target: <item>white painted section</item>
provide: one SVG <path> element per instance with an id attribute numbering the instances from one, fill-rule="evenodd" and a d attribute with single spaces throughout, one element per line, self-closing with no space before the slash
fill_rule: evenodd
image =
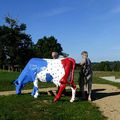
<path id="1" fill-rule="evenodd" d="M 57 60 L 53 59 L 55 60 L 51 59 L 44 59 L 46 60 L 48 64 L 46 68 L 44 66 L 44 68 L 41 72 L 37 74 L 37 78 L 42 82 L 46 82 L 46 73 L 49 73 L 53 78 L 52 82 L 57 86 L 60 86 L 60 82 L 61 78 L 65 75 L 65 71 L 63 66 L 61 62 L 61 59 L 55 59 Z"/>
<path id="2" fill-rule="evenodd" d="M 75 100 L 76 89 L 74 89 L 71 87 L 72 92 L 72 96 L 70 102 L 74 102 Z"/>
<path id="3" fill-rule="evenodd" d="M 120 83 L 120 79 L 116 79 L 115 76 L 107 76 L 105 77 L 99 77 L 101 78 L 109 81 L 116 82 Z"/>
<path id="4" fill-rule="evenodd" d="M 33 81 L 34 87 L 38 88 L 38 80 L 36 78 L 34 82 Z M 34 96 L 34 98 L 37 98 L 39 94 L 39 91 L 37 90 Z"/>

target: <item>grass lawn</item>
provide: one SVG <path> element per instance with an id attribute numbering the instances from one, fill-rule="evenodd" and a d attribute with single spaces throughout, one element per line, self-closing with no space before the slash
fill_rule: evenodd
<path id="1" fill-rule="evenodd" d="M 120 77 L 120 72 L 108 71 L 104 72 L 106 71 L 95 71 L 94 74 L 95 77 L 99 77 L 110 76 L 114 76 L 119 79 Z"/>
<path id="2" fill-rule="evenodd" d="M 15 72 L 10 72 L 4 71 L 0 71 L 0 91 L 2 91 L 15 90 L 15 87 L 13 83 L 12 85 L 12 81 L 16 79 L 19 75 L 21 73 Z M 110 84 L 118 87 L 119 89 L 120 87 L 120 83 L 115 83 L 104 80 L 99 78 L 99 77 L 106 76 L 114 75 L 115 76 L 118 78 L 120 78 L 120 72 L 94 72 L 93 83 L 100 84 Z M 54 87 L 56 86 L 52 83 L 45 83 L 39 82 L 39 88 L 43 88 Z M 75 83 L 78 84 L 78 82 L 79 72 L 77 71 L 75 71 L 75 77 L 74 75 L 75 81 Z M 32 89 L 33 87 L 33 83 L 31 83 L 27 84 L 24 88 L 25 89 Z"/>
<path id="3" fill-rule="evenodd" d="M 14 80 L 16 80 L 20 73 L 18 72 L 14 72 L 0 71 L 0 91 L 4 91 L 15 90 L 15 85 L 11 82 Z M 55 87 L 55 85 L 51 83 L 47 84 L 49 83 L 44 83 L 40 82 L 39 84 L 39 88 L 54 87 Z M 31 83 L 27 84 L 24 88 L 25 89 L 32 89 L 33 87 L 33 83 Z"/>
<path id="4" fill-rule="evenodd" d="M 53 98 L 53 96 L 49 96 L 44 93 L 43 93 L 37 98 L 39 99 L 35 99 L 28 94 L 22 95 L 18 96 L 20 95 L 4 96 L 0 97 L 0 120 L 102 120 L 106 119 L 102 116 L 97 107 L 86 101 L 77 101 L 73 103 L 70 103 L 69 101 L 70 97 L 68 96 L 64 97 L 63 96 L 59 102 L 55 103 L 52 102 Z"/>
<path id="5" fill-rule="evenodd" d="M 106 72 L 100 71 L 102 72 L 98 71 L 100 72 L 97 71 L 95 72 L 94 73 L 93 83 L 98 84 L 109 84 L 117 87 L 120 88 L 120 83 L 117 83 L 106 80 L 105 80 L 98 77 L 111 76 L 115 76 L 116 78 L 120 78 L 120 72 Z"/>
<path id="6" fill-rule="evenodd" d="M 120 89 L 120 83 L 117 83 L 109 81 L 96 77 L 94 77 L 93 83 L 98 84 L 109 84 L 115 86 Z"/>

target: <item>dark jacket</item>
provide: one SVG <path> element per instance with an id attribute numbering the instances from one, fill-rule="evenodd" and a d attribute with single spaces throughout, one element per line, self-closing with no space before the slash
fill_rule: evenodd
<path id="1" fill-rule="evenodd" d="M 91 62 L 89 58 L 87 58 L 85 62 L 81 67 L 80 70 L 80 74 L 85 77 L 86 77 L 92 74 L 92 66 Z"/>

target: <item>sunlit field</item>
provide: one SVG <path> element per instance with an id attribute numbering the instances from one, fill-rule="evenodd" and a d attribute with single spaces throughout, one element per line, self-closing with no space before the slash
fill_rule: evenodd
<path id="1" fill-rule="evenodd" d="M 20 73 L 18 72 L 14 72 L 0 71 L 0 91 L 15 90 L 15 87 L 13 83 L 14 80 L 18 78 L 16 77 L 18 77 Z M 116 78 L 120 78 L 120 72 L 104 72 L 100 71 L 100 72 L 95 71 L 93 77 L 93 83 L 102 83 L 107 84 L 105 83 L 110 84 L 112 84 L 118 86 L 116 87 L 120 87 L 120 84 L 106 81 L 106 80 L 101 79 L 98 77 L 109 76 L 116 76 Z M 39 88 L 44 88 L 48 87 L 46 88 L 50 87 L 54 87 L 56 86 L 52 83 L 45 83 L 39 82 Z M 74 77 L 76 85 L 77 84 L 78 84 L 79 75 L 79 71 L 77 70 L 76 69 Z M 33 83 L 30 83 L 26 85 L 24 89 L 32 89 L 33 87 Z"/>
<path id="2" fill-rule="evenodd" d="M 0 120 L 8 120 L 6 119 L 13 120 L 20 120 L 24 119 L 29 120 L 47 120 L 45 119 L 52 120 L 77 120 L 102 120 L 106 119 L 101 113 L 96 106 L 86 101 L 76 100 L 76 102 L 72 103 L 69 102 L 70 98 L 70 96 L 69 95 L 61 98 L 61 100 L 56 103 L 53 103 L 53 100 L 54 96 L 48 96 L 47 93 L 40 93 L 40 97 L 39 95 L 38 99 L 35 99 L 28 94 L 20 95 L 21 96 L 16 95 L 6 96 L 1 96 L 0 99 Z M 0 71 L 0 91 L 2 91 L 15 90 L 15 86 L 11 82 L 17 78 L 19 74 L 18 72 L 14 72 Z M 119 77 L 120 75 L 120 73 L 114 72 L 94 72 L 93 83 L 101 84 L 111 84 L 116 86 L 120 88 L 120 84 L 109 82 L 99 78 L 99 77 L 111 75 L 116 75 L 114 76 Z M 39 82 L 39 88 L 52 87 L 54 87 L 55 86 L 51 83 L 43 83 Z M 75 83 L 78 84 L 79 71 L 75 71 Z M 34 86 L 32 85 L 34 84 L 30 83 L 23 89 L 30 89 Z"/>

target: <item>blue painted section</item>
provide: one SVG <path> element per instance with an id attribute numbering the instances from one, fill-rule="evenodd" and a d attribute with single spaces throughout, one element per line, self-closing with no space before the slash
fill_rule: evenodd
<path id="1" fill-rule="evenodd" d="M 16 85 L 16 92 L 17 94 L 21 94 L 21 88 L 24 86 L 20 85 Z"/>
<path id="2" fill-rule="evenodd" d="M 38 88 L 34 86 L 33 90 L 31 94 L 33 97 L 35 94 L 38 90 Z"/>
<path id="3" fill-rule="evenodd" d="M 37 73 L 41 71 L 42 71 L 43 66 L 44 67 L 47 67 L 47 61 L 43 60 L 45 59 L 36 58 L 32 58 L 27 64 L 21 73 L 17 80 L 16 79 L 14 83 L 16 86 L 16 94 L 20 94 L 21 92 L 21 90 L 25 85 L 26 84 L 29 82 L 33 82 L 35 79 Z"/>
<path id="4" fill-rule="evenodd" d="M 51 82 L 53 79 L 52 74 L 51 76 L 48 72 L 46 75 L 46 82 Z"/>

